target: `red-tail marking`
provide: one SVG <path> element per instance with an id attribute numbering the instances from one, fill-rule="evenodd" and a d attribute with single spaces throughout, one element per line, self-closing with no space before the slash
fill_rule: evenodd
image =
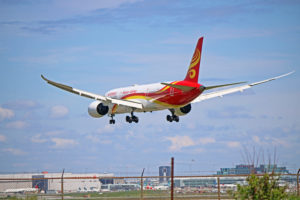
<path id="1" fill-rule="evenodd" d="M 199 39 L 196 48 L 191 61 L 187 74 L 184 80 L 187 81 L 191 82 L 195 82 L 198 83 L 199 71 L 201 58 L 202 48 L 203 41 L 203 37 L 202 37 L 200 38 Z"/>

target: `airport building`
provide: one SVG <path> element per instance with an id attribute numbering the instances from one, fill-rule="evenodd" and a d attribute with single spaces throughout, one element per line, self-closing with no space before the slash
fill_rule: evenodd
<path id="1" fill-rule="evenodd" d="M 171 167 L 169 166 L 160 166 L 159 169 L 159 176 L 161 176 L 161 178 L 159 178 L 159 183 L 161 183 L 168 182 L 170 178 L 167 178 L 171 176 Z"/>
<path id="2" fill-rule="evenodd" d="M 246 165 L 240 164 L 242 165 L 236 165 L 236 167 L 234 168 L 221 168 L 217 173 L 217 175 L 244 175 L 246 176 L 230 177 L 222 177 L 220 178 L 220 182 L 221 186 L 242 184 L 240 185 L 242 185 L 246 183 L 245 181 L 246 177 L 252 173 L 259 174 L 268 173 L 285 174 L 285 175 L 280 178 L 282 182 L 289 183 L 295 183 L 296 181 L 296 177 L 294 176 L 288 176 L 289 172 L 286 168 L 287 167 L 279 167 L 276 165 L 261 165 L 258 167 L 254 167 L 254 165 Z M 217 177 L 199 177 L 201 178 L 196 177 L 194 178 L 175 178 L 174 181 L 175 187 L 185 188 L 188 187 L 194 188 L 207 187 L 216 187 L 217 185 Z"/>
<path id="3" fill-rule="evenodd" d="M 30 189 L 35 188 L 46 193 L 61 193 L 61 179 L 62 173 L 50 173 L 44 172 L 42 173 L 37 173 L 15 174 L 0 174 L 0 188 L 0 192 L 14 191 L 15 190 L 17 191 L 21 189 L 26 190 Z M 100 180 L 104 177 L 113 177 L 115 174 L 102 174 L 96 173 L 82 174 L 64 173 L 63 186 L 64 184 L 64 192 L 68 193 L 69 192 L 80 192 L 99 191 L 102 184 Z M 23 180 L 17 180 L 21 178 Z M 70 177 L 77 177 L 73 178 Z M 101 177 L 101 179 L 98 178 Z"/>
<path id="4" fill-rule="evenodd" d="M 185 188 L 186 187 L 192 187 L 196 188 L 207 187 L 217 187 L 217 177 L 206 177 L 200 178 L 197 177 L 193 178 L 176 178 L 174 179 L 174 183 L 175 187 Z M 224 178 L 220 178 L 220 183 L 221 185 L 236 184 L 244 184 L 246 177 L 222 177 Z"/>
<path id="5" fill-rule="evenodd" d="M 207 178 L 175 178 L 174 181 L 174 186 L 177 187 L 208 187 L 212 187 L 216 185 L 217 183 L 217 179 L 213 177 L 209 177 Z"/>
<path id="6" fill-rule="evenodd" d="M 252 173 L 256 174 L 271 173 L 273 172 L 277 174 L 289 174 L 289 171 L 285 168 L 287 167 L 279 167 L 276 165 L 261 165 L 258 167 L 254 167 L 254 165 L 246 165 L 242 164 L 240 165 L 236 165 L 236 167 L 234 168 L 221 168 L 220 171 L 217 172 L 217 175 L 248 175 Z"/>
<path id="7" fill-rule="evenodd" d="M 101 185 L 101 190 L 99 191 L 103 192 L 118 191 L 129 191 L 138 190 L 140 189 L 140 185 L 136 184 L 127 184 L 123 183 L 125 184 L 109 184 Z"/>

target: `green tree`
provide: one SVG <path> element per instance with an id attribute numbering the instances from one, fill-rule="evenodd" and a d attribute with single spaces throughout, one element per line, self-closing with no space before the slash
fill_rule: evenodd
<path id="1" fill-rule="evenodd" d="M 278 179 L 279 181 L 279 176 L 274 176 L 274 174 L 269 175 L 267 173 L 262 176 L 257 176 L 253 174 L 249 176 L 248 176 L 246 180 L 248 184 L 241 186 L 243 185 L 238 185 L 237 190 L 237 191 L 232 193 L 235 199 L 239 199 L 243 200 L 247 199 L 252 200 L 280 200 L 287 199 L 286 186 L 279 186 Z"/>

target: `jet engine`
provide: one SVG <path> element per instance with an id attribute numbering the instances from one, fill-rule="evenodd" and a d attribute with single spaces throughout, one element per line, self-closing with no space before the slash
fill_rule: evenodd
<path id="1" fill-rule="evenodd" d="M 109 107 L 104 105 L 101 101 L 95 101 L 93 102 L 89 105 L 88 110 L 89 115 L 95 118 L 99 118 L 107 114 L 109 110 Z"/>
<path id="2" fill-rule="evenodd" d="M 188 114 L 191 110 L 191 104 L 190 104 L 186 105 L 186 106 L 174 109 L 175 110 L 174 114 L 177 116 L 182 116 Z"/>

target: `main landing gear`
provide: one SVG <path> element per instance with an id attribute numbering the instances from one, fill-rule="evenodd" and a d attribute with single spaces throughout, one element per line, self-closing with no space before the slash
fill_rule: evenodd
<path id="1" fill-rule="evenodd" d="M 131 112 L 131 116 L 126 116 L 126 122 L 131 123 L 133 122 L 138 123 L 139 120 L 138 117 L 133 114 L 133 112 Z"/>
<path id="2" fill-rule="evenodd" d="M 174 110 L 173 109 L 169 110 L 171 111 L 172 115 L 167 115 L 166 117 L 167 121 L 171 122 L 176 121 L 174 122 L 179 122 L 179 117 L 174 114 Z"/>
<path id="3" fill-rule="evenodd" d="M 115 120 L 113 119 L 114 115 L 113 113 L 110 117 L 112 118 L 109 120 L 109 124 L 115 124 Z"/>

